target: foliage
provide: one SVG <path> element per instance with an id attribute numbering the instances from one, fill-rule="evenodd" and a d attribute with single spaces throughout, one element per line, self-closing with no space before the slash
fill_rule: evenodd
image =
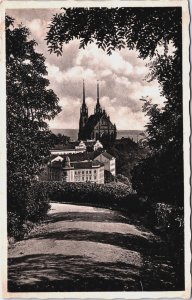
<path id="1" fill-rule="evenodd" d="M 22 190 L 14 189 L 17 194 L 18 192 L 18 199 L 14 203 L 18 204 L 20 199 L 20 206 L 11 210 L 11 212 L 8 207 L 8 235 L 18 239 L 22 238 L 30 232 L 34 225 L 34 223 L 37 223 L 41 221 L 46 217 L 48 209 L 50 208 L 49 200 L 47 192 L 44 188 L 37 183 L 30 186 L 24 186 Z"/>
<path id="2" fill-rule="evenodd" d="M 56 52 L 58 55 L 62 53 L 63 43 L 68 43 L 75 38 L 80 40 L 80 48 L 84 48 L 90 43 L 96 42 L 97 46 L 110 54 L 115 50 L 119 50 L 126 47 L 132 50 L 135 48 L 139 51 L 141 58 L 152 57 L 155 55 L 157 45 L 162 45 L 166 46 L 172 39 L 173 45 L 178 45 L 180 42 L 181 26 L 180 28 L 181 18 L 181 8 L 146 8 L 132 8 L 122 7 L 120 8 L 69 8 L 67 9 L 63 8 L 63 12 L 53 16 L 46 39 L 50 52 Z"/>
<path id="3" fill-rule="evenodd" d="M 59 133 L 57 135 L 53 133 L 52 132 L 50 138 L 52 142 L 52 144 L 53 146 L 58 145 L 65 145 L 69 143 L 70 141 L 70 137 L 63 135 Z"/>
<path id="4" fill-rule="evenodd" d="M 107 171 L 109 170 L 104 170 L 104 182 L 106 183 L 110 183 L 115 181 L 115 176 L 112 175 L 111 172 Z"/>
<path id="5" fill-rule="evenodd" d="M 166 228 L 166 232 L 170 227 L 170 229 L 175 230 L 175 228 L 180 228 L 182 231 L 184 227 L 183 210 L 184 209 L 169 205 L 165 204 L 167 203 L 157 203 L 154 208 L 154 212 L 157 220 L 157 224 L 162 227 Z"/>
<path id="6" fill-rule="evenodd" d="M 119 140 L 116 140 L 116 141 L 113 147 L 107 150 L 110 154 L 116 158 L 116 173 L 122 174 L 124 176 L 128 178 L 131 180 L 131 172 L 132 170 L 138 163 L 141 159 L 145 158 L 148 152 L 146 148 L 145 148 L 140 147 L 137 143 L 128 138 Z"/>
<path id="7" fill-rule="evenodd" d="M 33 184 L 30 190 L 29 191 L 27 199 L 26 214 L 26 219 L 33 222 L 37 222 L 42 221 L 45 217 L 47 212 L 50 208 L 49 200 L 47 192 L 45 188 L 43 188 L 38 182 L 34 184 Z"/>
<path id="8" fill-rule="evenodd" d="M 17 214 L 13 212 L 8 212 L 8 224 L 7 222 L 8 228 L 8 232 L 9 236 L 14 237 L 17 239 L 21 238 L 22 236 L 23 238 L 23 229 L 22 231 L 23 222 Z"/>
<path id="9" fill-rule="evenodd" d="M 118 181 L 119 182 L 120 182 L 128 186 L 130 190 L 131 188 L 132 190 L 131 180 L 130 182 L 129 178 L 121 174 L 117 174 L 116 178 Z"/>
<path id="10" fill-rule="evenodd" d="M 143 211 L 145 203 L 138 198 L 132 191 L 129 187 L 123 184 L 119 183 L 114 183 L 103 184 L 79 183 L 53 182 L 40 182 L 41 186 L 46 189 L 49 196 L 50 201 L 59 202 L 65 202 L 82 204 L 86 204 L 94 206 L 110 208 L 115 208 L 121 210 L 127 210 L 131 213 L 135 212 L 143 214 Z"/>
<path id="11" fill-rule="evenodd" d="M 182 109 L 178 107 L 182 101 L 178 101 L 177 112 L 170 108 L 171 101 L 165 105 L 164 109 L 160 109 L 157 105 L 152 105 L 151 100 L 147 99 L 142 110 L 149 116 L 149 123 L 147 124 L 149 155 L 148 157 L 135 167 L 132 173 L 133 188 L 137 190 L 140 195 L 148 197 L 151 202 L 164 202 L 175 205 L 183 206 L 183 190 L 184 186 L 183 179 L 183 157 L 182 134 Z"/>
<path id="12" fill-rule="evenodd" d="M 38 174 L 45 157 L 49 154 L 50 140 L 50 133 L 46 121 L 52 119 L 60 110 L 57 97 L 51 89 L 48 89 L 49 82 L 46 78 L 47 73 L 45 65 L 45 58 L 40 54 L 35 51 L 36 42 L 30 39 L 30 35 L 29 30 L 21 25 L 14 29 L 14 20 L 8 16 L 6 18 L 6 65 L 7 71 L 6 76 L 7 98 L 7 170 L 8 192 L 7 190 L 8 206 L 8 211 L 12 213 L 12 220 L 14 215 L 17 216 L 15 221 L 19 224 L 27 220 L 27 217 L 32 213 L 35 218 L 37 211 L 43 208 L 36 208 L 36 213 L 29 212 L 31 203 L 36 200 L 32 198 L 31 187 L 34 176 Z"/>

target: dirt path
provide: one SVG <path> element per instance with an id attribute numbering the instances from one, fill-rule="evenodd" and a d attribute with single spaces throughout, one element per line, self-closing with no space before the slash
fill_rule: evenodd
<path id="1" fill-rule="evenodd" d="M 37 231 L 31 234 L 29 238 L 15 244 L 9 251 L 9 291 L 133 291 L 150 290 L 148 286 L 152 282 L 151 290 L 160 289 L 165 289 L 165 283 L 168 288 L 172 282 L 166 276 L 170 275 L 171 267 L 168 261 L 162 255 L 161 246 L 161 241 L 150 232 L 141 229 L 131 224 L 128 224 L 126 218 L 121 214 L 117 212 L 109 210 L 83 206 L 53 203 L 49 215 L 49 219 L 47 223 L 39 227 Z M 159 270 L 163 276 L 163 283 L 156 279 L 155 274 L 160 277 Z"/>

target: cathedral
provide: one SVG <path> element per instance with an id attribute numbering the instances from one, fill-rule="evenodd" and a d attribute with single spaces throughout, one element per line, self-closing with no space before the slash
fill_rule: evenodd
<path id="1" fill-rule="evenodd" d="M 99 84 L 97 81 L 97 100 L 95 108 L 94 114 L 90 116 L 88 116 L 88 109 L 85 100 L 85 89 L 84 80 L 83 83 L 83 102 L 80 111 L 79 129 L 78 138 L 80 140 L 98 140 L 102 141 L 113 142 L 116 138 L 117 131 L 116 130 L 116 125 L 111 122 L 109 117 L 106 112 L 101 106 L 99 100 Z"/>

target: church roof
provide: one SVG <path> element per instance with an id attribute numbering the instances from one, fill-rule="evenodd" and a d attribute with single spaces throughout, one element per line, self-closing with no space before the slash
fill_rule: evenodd
<path id="1" fill-rule="evenodd" d="M 85 125 L 84 130 L 87 130 L 85 131 L 91 133 L 94 128 L 102 116 L 103 115 L 97 114 L 93 114 L 95 115 L 91 115 L 88 119 L 87 123 Z"/>

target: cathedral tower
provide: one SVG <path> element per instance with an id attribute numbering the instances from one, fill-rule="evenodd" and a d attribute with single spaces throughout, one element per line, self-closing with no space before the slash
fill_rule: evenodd
<path id="1" fill-rule="evenodd" d="M 102 109 L 100 105 L 99 98 L 99 84 L 97 80 L 97 101 L 95 109 L 95 114 L 101 114 L 102 113 Z"/>
<path id="2" fill-rule="evenodd" d="M 83 129 L 88 120 L 88 110 L 87 106 L 85 102 L 85 88 L 84 79 L 83 82 L 83 101 L 80 111 L 79 129 L 78 138 L 79 140 L 84 139 L 83 133 Z"/>

